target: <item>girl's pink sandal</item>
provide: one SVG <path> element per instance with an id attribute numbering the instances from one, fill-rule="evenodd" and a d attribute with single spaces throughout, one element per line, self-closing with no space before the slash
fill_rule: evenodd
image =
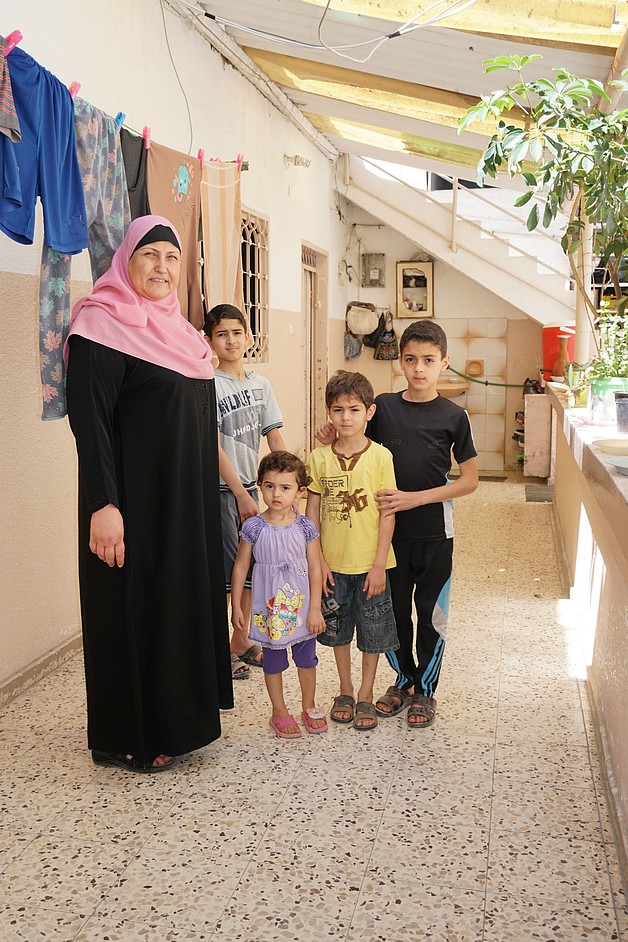
<path id="1" fill-rule="evenodd" d="M 318 707 L 314 707 L 302 712 L 302 719 L 308 732 L 314 734 L 320 734 L 328 731 L 328 725 L 324 709 Z M 324 724 L 317 727 L 313 725 L 313 721 L 317 720 L 325 720 Z"/>
<path id="2" fill-rule="evenodd" d="M 300 728 L 297 732 L 285 732 L 286 727 L 291 726 L 298 726 L 296 719 L 291 715 L 286 716 L 271 717 L 269 721 L 270 726 L 279 738 L 293 739 L 300 738 L 302 735 Z"/>

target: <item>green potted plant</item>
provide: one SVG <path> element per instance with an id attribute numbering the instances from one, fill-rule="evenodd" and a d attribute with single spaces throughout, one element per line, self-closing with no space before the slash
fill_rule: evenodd
<path id="1" fill-rule="evenodd" d="M 616 420 L 614 393 L 618 391 L 628 391 L 628 315 L 617 311 L 616 298 L 602 300 L 597 326 L 600 339 L 599 349 L 587 371 L 590 390 L 588 403 L 593 420 L 599 424 L 614 424 Z"/>
<path id="2" fill-rule="evenodd" d="M 532 203 L 526 226 L 531 232 L 540 224 L 548 228 L 562 209 L 569 212 L 560 243 L 570 262 L 571 274 L 584 300 L 596 343 L 596 354 L 586 374 L 595 383 L 610 379 L 622 381 L 614 387 L 628 389 L 628 364 L 625 314 L 628 297 L 622 293 L 620 269 L 628 262 L 628 109 L 608 112 L 592 106 L 594 101 L 610 103 L 610 99 L 600 81 L 575 76 L 563 68 L 554 69 L 555 81 L 544 78 L 528 80 L 522 72 L 541 56 L 501 56 L 484 62 L 486 74 L 503 69 L 515 75 L 514 82 L 481 98 L 464 116 L 459 131 L 493 115 L 497 129 L 478 162 L 477 179 L 481 186 L 487 176 L 495 178 L 500 169 L 524 181 L 527 189 L 515 201 L 516 207 Z M 577 260 L 587 222 L 593 225 L 593 253 L 598 261 L 599 291 L 603 299 L 610 289 L 615 295 L 615 305 L 604 301 L 599 311 L 583 282 Z M 627 72 L 609 84 L 622 91 L 628 90 Z M 501 117 L 507 112 L 508 122 Z"/>

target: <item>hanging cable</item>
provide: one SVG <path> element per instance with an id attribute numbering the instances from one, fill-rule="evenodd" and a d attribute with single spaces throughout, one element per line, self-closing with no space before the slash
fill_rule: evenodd
<path id="1" fill-rule="evenodd" d="M 198 6 L 182 0 L 177 0 L 183 5 L 223 26 L 227 26 L 245 33 L 283 44 L 314 50 L 324 50 L 359 63 L 367 62 L 371 57 L 386 41 L 429 26 L 456 15 L 474 4 L 478 0 L 437 0 L 393 32 L 359 42 L 334 46 L 327 45 L 321 37 L 321 29 L 330 8 L 331 0 L 328 1 L 318 26 L 318 44 L 299 40 L 255 27 L 251 27 L 207 11 L 199 11 Z M 343 54 L 343 50 L 355 49 L 375 45 L 366 58 L 360 59 Z M 444 10 L 422 23 L 416 23 L 416 20 L 445 3 L 447 4 Z"/>
<path id="2" fill-rule="evenodd" d="M 332 47 L 325 43 L 322 37 L 322 27 L 331 5 L 331 0 L 327 0 L 326 6 L 319 23 L 317 33 L 319 41 L 326 50 L 340 57 L 358 63 L 367 63 L 386 41 L 399 37 L 434 24 L 442 20 L 455 15 L 475 3 L 477 0 L 452 0 L 445 10 L 422 23 L 417 24 L 416 20 L 430 12 L 434 8 L 442 5 L 447 0 L 438 0 L 420 12 L 395 31 L 375 39 L 349 45 Z M 375 43 L 374 47 L 366 57 L 360 59 L 347 54 L 340 50 L 369 45 Z"/>
<path id="3" fill-rule="evenodd" d="M 183 94 L 186 104 L 189 124 L 190 136 L 190 141 L 187 153 L 190 155 L 192 150 L 193 134 L 193 129 L 191 112 L 188 97 L 179 75 L 171 50 L 166 24 L 164 8 L 164 0 L 160 0 L 160 6 L 166 43 L 170 59 L 179 85 Z"/>

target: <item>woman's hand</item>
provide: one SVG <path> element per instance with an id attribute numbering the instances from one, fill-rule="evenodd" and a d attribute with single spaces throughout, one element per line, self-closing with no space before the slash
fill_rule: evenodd
<path id="1" fill-rule="evenodd" d="M 109 504 L 95 513 L 91 516 L 89 549 L 110 567 L 117 565 L 120 569 L 123 565 L 125 557 L 124 534 L 124 524 L 122 516 L 118 508 L 114 504 Z"/>

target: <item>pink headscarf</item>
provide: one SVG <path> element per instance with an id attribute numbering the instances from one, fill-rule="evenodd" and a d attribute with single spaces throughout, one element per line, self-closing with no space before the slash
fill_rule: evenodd
<path id="1" fill-rule="evenodd" d="M 92 294 L 81 299 L 72 308 L 69 333 L 64 348 L 64 361 L 67 368 L 69 337 L 78 335 L 113 349 L 172 370 L 190 378 L 209 379 L 214 377 L 211 349 L 198 331 L 182 316 L 176 290 L 161 301 L 153 301 L 140 296 L 133 287 L 128 272 L 129 261 L 138 243 L 155 226 L 161 224 L 171 229 L 181 245 L 180 239 L 173 225 L 165 218 L 153 215 L 136 218 L 131 224 L 121 245 L 114 255 L 110 269 L 95 282 Z"/>

